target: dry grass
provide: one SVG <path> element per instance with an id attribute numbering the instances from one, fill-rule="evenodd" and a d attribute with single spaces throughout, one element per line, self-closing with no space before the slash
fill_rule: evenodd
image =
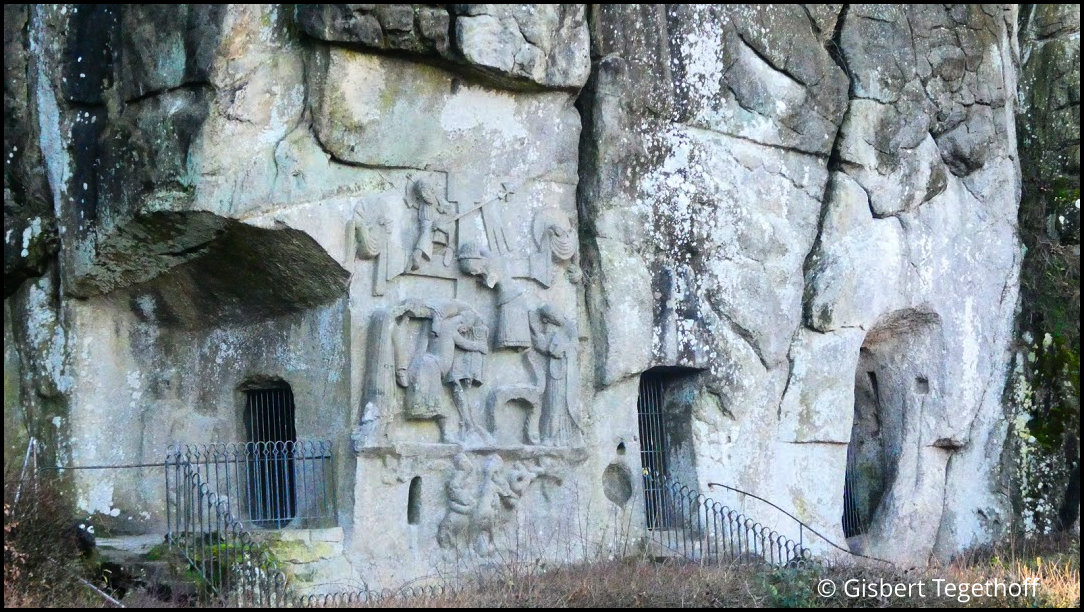
<path id="1" fill-rule="evenodd" d="M 920 570 L 894 571 L 850 566 L 774 569 L 748 565 L 716 566 L 705 567 L 687 563 L 654 563 L 630 560 L 566 567 L 532 575 L 520 575 L 513 579 L 495 577 L 478 586 L 452 595 L 388 599 L 370 607 L 816 607 L 1078 607 L 1080 602 L 1079 537 L 1062 536 L 1002 544 L 970 551 L 947 565 Z M 974 596 L 949 591 L 948 585 L 996 582 L 1006 585 L 988 595 Z M 1007 593 L 1007 584 L 1021 584 L 1032 578 L 1038 586 L 1013 597 Z M 822 580 L 831 580 L 837 589 L 830 597 L 822 597 L 817 590 Z M 902 585 L 910 593 L 881 595 L 881 585 Z M 852 593 L 844 592 L 849 583 Z"/>
<path id="2" fill-rule="evenodd" d="M 899 571 L 847 566 L 776 569 L 753 565 L 702 566 L 677 562 L 660 563 L 631 559 L 563 567 L 546 571 L 510 567 L 504 572 L 497 572 L 474 587 L 439 596 L 386 599 L 367 607 L 887 607 L 1079 607 L 1080 598 L 1080 536 L 1065 536 L 1013 541 L 969 551 L 943 566 L 919 570 Z M 106 602 L 78 584 L 76 576 L 85 571 L 71 528 L 68 508 L 50 487 L 43 487 L 38 495 L 23 499 L 15 512 L 5 503 L 4 548 L 4 607 L 104 607 Z M 936 591 L 936 584 L 985 583 L 996 579 L 1006 584 L 1037 580 L 1038 588 L 1015 597 L 1002 592 L 990 597 L 962 597 Z M 849 596 L 844 585 L 878 587 L 882 584 L 925 585 L 921 595 L 913 585 L 910 595 Z M 135 607 L 158 602 L 134 592 L 125 602 Z M 831 580 L 837 589 L 830 597 L 822 597 L 817 590 L 822 580 Z"/>

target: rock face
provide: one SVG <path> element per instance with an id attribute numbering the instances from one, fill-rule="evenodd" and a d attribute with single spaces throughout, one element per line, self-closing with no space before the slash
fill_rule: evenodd
<path id="1" fill-rule="evenodd" d="M 1069 528 L 1079 517 L 1079 459 L 1080 251 L 1080 134 L 1079 7 L 1066 5 L 1033 5 L 1021 10 L 1020 23 L 1021 33 L 1020 104 L 1016 115 L 1024 190 L 1019 213 L 1020 234 L 1026 249 L 1022 266 L 1021 305 L 1018 327 L 1020 339 L 1011 384 L 1012 399 L 1019 412 L 1016 442 L 1020 468 L 1020 515 L 1025 528 L 1039 532 Z"/>
<path id="2" fill-rule="evenodd" d="M 1009 509 L 999 495 L 995 469 L 1005 431 L 1000 396 L 1015 303 L 1019 250 L 1014 228 L 1018 189 L 1013 123 L 1015 14 L 1012 9 L 857 7 L 812 13 L 797 6 L 761 8 L 600 9 L 597 70 L 587 106 L 591 107 L 590 142 L 581 200 L 591 222 L 588 274 L 601 280 L 588 291 L 596 322 L 598 375 L 603 384 L 617 384 L 654 365 L 702 368 L 711 401 L 693 417 L 699 482 L 726 478 L 748 491 L 777 491 L 808 522 L 838 529 L 848 445 L 863 410 L 854 394 L 873 371 L 881 386 L 873 411 L 883 426 L 878 472 L 886 477 L 862 546 L 867 553 L 917 563 L 982 539 L 1009 524 Z"/>
<path id="3" fill-rule="evenodd" d="M 590 68 L 588 52 L 590 41 L 585 21 L 585 5 L 409 5 L 367 5 L 334 4 L 300 6 L 297 10 L 298 23 L 306 34 L 320 40 L 368 49 L 392 52 L 406 52 L 422 59 L 448 61 L 508 85 L 527 84 L 551 88 L 578 89 L 586 82 Z"/>
<path id="4" fill-rule="evenodd" d="M 5 92 L 4 134 L 5 166 L 4 218 L 5 238 L 4 257 L 5 299 L 26 279 L 41 275 L 56 250 L 56 227 L 50 187 L 45 175 L 45 166 L 40 145 L 38 114 L 34 88 L 39 76 L 31 71 L 33 61 L 24 32 L 30 17 L 30 8 L 26 5 L 5 5 L 5 30 L 4 64 Z"/>
<path id="5" fill-rule="evenodd" d="M 703 489 L 718 481 L 769 499 L 834 540 L 869 554 L 917 565 L 1001 535 L 1012 520 L 1001 460 L 1009 423 L 1002 403 L 1021 263 L 1016 221 L 1020 184 L 1016 153 L 1017 12 L 1015 6 L 378 5 L 6 7 L 5 362 L 5 429 L 40 437 L 62 465 L 160 462 L 170 445 L 329 439 L 334 450 L 315 468 L 300 455 L 274 473 L 286 482 L 318 474 L 334 507 L 318 517 L 307 487 L 271 488 L 250 469 L 230 498 L 243 518 L 260 526 L 336 522 L 344 537 L 312 567 L 334 566 L 335 581 L 386 584 L 517 554 L 554 560 L 619 551 L 655 513 L 639 474 L 650 467 Z M 156 470 L 117 470 L 72 477 L 78 508 L 117 530 L 161 532 L 168 504 Z M 718 493 L 722 501 L 786 532 L 794 523 L 750 497 Z M 5 436 L 5 458 L 25 450 L 26 436 Z M 295 510 L 268 518 L 268 499 Z"/>

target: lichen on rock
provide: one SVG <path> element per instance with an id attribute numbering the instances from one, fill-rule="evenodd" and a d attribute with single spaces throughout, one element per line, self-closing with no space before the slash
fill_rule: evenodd
<path id="1" fill-rule="evenodd" d="M 267 525 L 263 503 L 294 507 L 277 543 L 305 580 L 388 584 L 492 561 L 522 545 L 547 562 L 570 559 L 528 533 L 585 539 L 577 550 L 614 549 L 613 533 L 649 534 L 642 454 L 668 453 L 670 475 L 699 490 L 719 481 L 761 496 L 854 550 L 918 566 L 1003 535 L 1021 518 L 1039 530 L 1071 518 L 1072 495 L 1044 493 L 1077 470 L 1079 331 L 1079 8 L 997 5 L 10 5 L 5 8 L 5 379 L 6 458 L 34 434 L 62 465 L 155 464 L 171 445 L 284 444 L 315 438 L 331 445 L 319 462 L 295 457 L 275 475 L 326 487 L 330 510 L 316 518 L 311 490 L 272 487 L 248 466 L 230 477 L 257 484 L 217 494 L 228 503 L 255 498 L 246 520 Z M 71 476 L 73 499 L 118 532 L 161 532 L 168 512 L 160 471 L 128 468 L 104 475 L 79 470 Z M 753 498 L 713 490 L 724 504 L 783 531 L 790 518 Z M 662 438 L 644 428 L 644 401 L 658 409 Z M 313 540 L 320 521 L 338 525 L 330 540 Z"/>

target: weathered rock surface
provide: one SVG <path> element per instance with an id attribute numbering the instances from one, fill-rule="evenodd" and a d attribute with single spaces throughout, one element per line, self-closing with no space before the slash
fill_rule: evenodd
<path id="1" fill-rule="evenodd" d="M 4 126 L 4 275 L 5 299 L 11 296 L 23 281 L 42 274 L 56 250 L 56 228 L 52 193 L 45 175 L 45 166 L 39 139 L 38 109 L 35 89 L 39 81 L 38 66 L 35 56 L 31 53 L 27 27 L 31 8 L 27 5 L 5 5 L 4 76 L 5 87 Z"/>
<path id="2" fill-rule="evenodd" d="M 337 4 L 299 5 L 296 10 L 297 22 L 305 33 L 320 40 L 339 43 L 346 43 L 379 50 L 406 51 L 421 54 L 432 54 L 451 60 L 452 52 L 449 36 L 450 15 L 444 6 L 438 5 L 385 4 L 381 5 Z"/>
<path id="3" fill-rule="evenodd" d="M 646 521 L 640 452 L 658 442 L 643 431 L 637 411 L 641 375 L 660 375 L 672 475 L 700 487 L 720 481 L 770 499 L 841 544 L 852 535 L 866 553 L 916 565 L 998 536 L 1013 520 L 1000 464 L 1008 429 L 1002 402 L 1021 256 L 1016 227 L 1020 185 L 1016 146 L 1016 6 L 784 5 L 531 5 L 57 6 L 5 8 L 5 382 L 5 426 L 44 438 L 63 465 L 158 462 L 170 444 L 255 441 L 253 390 L 290 388 L 295 436 L 334 442 L 325 477 L 342 541 L 309 540 L 289 557 L 305 580 L 386 584 L 491 561 L 498 552 L 567 561 L 573 536 L 607 554 L 623 547 L 616 534 Z M 160 474 L 120 471 L 74 475 L 76 506 L 119 531 L 160 531 L 165 513 Z M 711 493 L 788 535 L 785 517 L 749 498 Z M 1079 88 L 1057 80 L 1046 97 L 1051 116 L 1063 117 L 1079 106 Z M 1079 132 L 1056 149 L 1059 168 L 1079 164 Z M 1037 14 L 1028 30 L 1056 37 L 1072 28 Z M 1025 61 L 1076 57 L 1051 43 Z M 5 435 L 6 457 L 27 437 Z M 840 516 L 857 505 L 861 526 Z"/>
<path id="4" fill-rule="evenodd" d="M 319 40 L 390 52 L 405 52 L 449 61 L 507 83 L 525 82 L 551 88 L 577 89 L 586 82 L 590 67 L 588 54 L 589 44 L 584 5 L 560 4 L 491 5 L 479 4 L 447 5 L 298 5 L 297 22 L 305 33 Z"/>
<path id="5" fill-rule="evenodd" d="M 730 478 L 749 491 L 790 491 L 790 508 L 814 524 L 838 531 L 842 499 L 849 425 L 856 410 L 854 378 L 838 374 L 857 370 L 860 347 L 884 356 L 876 368 L 887 390 L 878 411 L 904 424 L 881 434 L 895 443 L 890 470 L 919 477 L 894 480 L 877 509 L 867 552 L 920 564 L 935 550 L 957 549 L 1008 525 L 1009 513 L 993 470 L 1004 435 L 998 389 L 1005 368 L 1019 256 L 1013 223 L 1018 192 L 1012 113 L 1015 88 L 1013 10 L 1000 8 L 856 7 L 843 9 L 674 7 L 666 9 L 603 7 L 596 16 L 596 72 L 585 107 L 590 133 L 580 198 L 592 225 L 588 238 L 597 285 L 589 286 L 589 302 L 597 314 L 598 383 L 611 385 L 652 365 L 705 368 L 720 409 L 695 416 L 699 480 Z M 915 377 L 927 379 L 929 398 L 915 399 Z M 945 496 L 946 485 L 969 490 L 966 496 Z M 829 471 L 810 468 L 816 462 L 838 466 Z M 638 340 L 652 333 L 652 347 Z M 829 376 L 816 367 L 831 363 Z"/>
<path id="6" fill-rule="evenodd" d="M 1020 235 L 1026 248 L 1021 279 L 1021 312 L 1018 320 L 1019 344 L 1011 382 L 1011 395 L 1018 414 L 1015 440 L 1019 474 L 1021 521 L 1026 528 L 1038 532 L 1068 528 L 1079 518 L 1079 374 L 1080 250 L 1080 13 L 1077 5 L 1030 5 L 1021 9 L 1019 106 L 1016 113 L 1023 187 L 1019 218 Z"/>
<path id="7" fill-rule="evenodd" d="M 455 25 L 456 44 L 468 62 L 499 73 L 527 79 L 547 87 L 581 87 L 587 79 L 589 72 L 588 50 L 590 44 L 586 25 L 584 5 L 457 5 Z"/>

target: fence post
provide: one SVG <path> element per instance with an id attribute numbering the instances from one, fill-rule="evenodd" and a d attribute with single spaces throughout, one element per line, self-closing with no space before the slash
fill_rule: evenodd
<path id="1" fill-rule="evenodd" d="M 39 450 L 37 440 L 32 435 L 29 439 L 15 495 L 13 506 L 17 506 L 21 497 L 22 484 L 26 480 L 26 476 L 28 471 L 32 474 L 31 479 L 34 493 L 37 493 L 38 473 L 38 456 Z"/>

